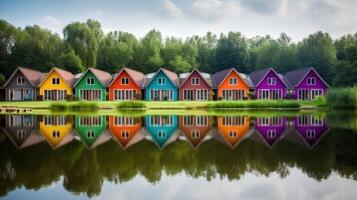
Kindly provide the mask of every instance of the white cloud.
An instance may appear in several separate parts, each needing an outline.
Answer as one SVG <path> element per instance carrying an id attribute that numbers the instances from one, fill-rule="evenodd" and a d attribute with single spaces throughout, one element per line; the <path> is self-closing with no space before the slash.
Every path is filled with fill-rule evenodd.
<path id="1" fill-rule="evenodd" d="M 62 21 L 53 16 L 45 16 L 40 19 L 40 26 L 41 26 L 50 30 L 54 32 L 61 33 L 62 29 L 64 25 Z"/>
<path id="2" fill-rule="evenodd" d="M 220 0 L 196 0 L 191 4 L 190 9 L 193 13 L 204 19 L 215 20 L 219 20 L 223 18 L 228 16 L 232 17 L 232 15 L 239 13 L 240 9 L 239 3 L 235 1 L 230 0 L 226 1 Z"/>
<path id="3" fill-rule="evenodd" d="M 170 0 L 163 0 L 160 4 L 161 9 L 164 11 L 167 16 L 174 18 L 179 18 L 183 16 L 182 10 L 173 2 Z"/>
<path id="4" fill-rule="evenodd" d="M 103 10 L 99 9 L 97 9 L 96 8 L 95 13 L 97 16 L 102 16 L 104 14 Z"/>

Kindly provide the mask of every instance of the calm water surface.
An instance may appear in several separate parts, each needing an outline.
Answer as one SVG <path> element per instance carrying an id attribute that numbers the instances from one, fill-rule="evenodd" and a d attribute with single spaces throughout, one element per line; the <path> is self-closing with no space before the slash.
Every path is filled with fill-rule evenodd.
<path id="1" fill-rule="evenodd" d="M 11 199 L 114 199 L 285 199 L 357 199 L 357 118 L 355 112 L 342 112 L 282 113 L 261 112 L 257 114 L 226 113 L 222 115 L 182 116 L 168 115 L 164 116 L 154 115 L 139 116 L 119 115 L 111 116 L 89 115 L 64 116 L 56 115 L 0 115 L 0 198 Z"/>

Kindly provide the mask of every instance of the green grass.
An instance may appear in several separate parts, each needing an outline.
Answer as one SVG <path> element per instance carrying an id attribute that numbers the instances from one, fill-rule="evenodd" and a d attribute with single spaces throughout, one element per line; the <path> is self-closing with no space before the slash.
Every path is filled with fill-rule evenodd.
<path id="1" fill-rule="evenodd" d="M 272 108 L 298 108 L 301 106 L 299 102 L 294 100 L 252 100 L 250 101 L 220 101 L 212 102 L 207 105 L 207 108 L 214 109 L 221 109 L 240 108 L 255 108 L 259 109 Z"/>
<path id="2" fill-rule="evenodd" d="M 78 101 L 79 102 L 67 102 L 63 101 L 65 102 L 52 102 L 50 105 L 49 109 L 54 112 L 64 112 L 68 111 L 79 112 L 91 112 L 99 110 L 99 107 L 97 102 Z"/>
<path id="3" fill-rule="evenodd" d="M 330 108 L 337 109 L 356 109 L 357 107 L 357 86 L 349 88 L 333 88 L 329 90 L 326 96 L 326 103 Z"/>
<path id="4" fill-rule="evenodd" d="M 118 102 L 117 108 L 118 110 L 129 109 L 146 109 L 146 105 L 145 102 L 141 101 L 123 101 L 119 103 Z"/>

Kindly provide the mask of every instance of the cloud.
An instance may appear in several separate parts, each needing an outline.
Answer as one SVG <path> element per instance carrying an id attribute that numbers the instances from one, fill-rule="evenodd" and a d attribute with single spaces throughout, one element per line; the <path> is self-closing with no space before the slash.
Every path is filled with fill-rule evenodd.
<path id="1" fill-rule="evenodd" d="M 259 14 L 266 15 L 271 15 L 278 14 L 284 11 L 285 8 L 287 3 L 287 0 L 240 0 L 241 5 L 248 9 L 249 9 Z"/>
<path id="2" fill-rule="evenodd" d="M 45 16 L 40 19 L 40 26 L 44 27 L 54 32 L 61 33 L 62 29 L 64 25 L 62 21 L 53 16 Z"/>
<path id="3" fill-rule="evenodd" d="M 164 11 L 164 14 L 169 17 L 174 18 L 179 18 L 183 16 L 182 10 L 173 2 L 170 0 L 163 0 L 159 5 L 162 11 Z"/>
<path id="4" fill-rule="evenodd" d="M 191 4 L 190 9 L 192 13 L 203 19 L 211 20 L 216 21 L 214 20 L 219 20 L 226 17 L 231 16 L 238 13 L 240 10 L 239 4 L 237 1 L 227 0 L 228 1 L 220 0 L 196 0 Z"/>
<path id="5" fill-rule="evenodd" d="M 97 16 L 101 16 L 105 13 L 100 9 L 97 9 L 96 8 L 95 13 Z"/>

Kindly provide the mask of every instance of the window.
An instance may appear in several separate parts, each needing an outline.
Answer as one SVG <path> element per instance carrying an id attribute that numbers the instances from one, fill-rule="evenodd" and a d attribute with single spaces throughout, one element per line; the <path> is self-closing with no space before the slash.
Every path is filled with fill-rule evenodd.
<path id="1" fill-rule="evenodd" d="M 184 90 L 184 100 L 194 100 L 194 90 Z"/>
<path id="2" fill-rule="evenodd" d="M 191 80 L 191 84 L 194 85 L 199 85 L 200 83 L 200 79 L 198 78 L 192 78 Z"/>
<path id="3" fill-rule="evenodd" d="M 308 77 L 307 80 L 307 85 L 315 85 L 316 80 L 315 77 Z"/>
<path id="4" fill-rule="evenodd" d="M 323 124 L 323 118 L 312 116 L 311 117 L 311 125 L 314 126 L 322 126 Z"/>
<path id="5" fill-rule="evenodd" d="M 306 133 L 306 137 L 309 139 L 314 139 L 316 136 L 316 131 L 314 130 L 307 130 Z"/>
<path id="6" fill-rule="evenodd" d="M 230 78 L 229 80 L 229 84 L 232 85 L 236 85 L 237 83 L 237 78 Z"/>
<path id="7" fill-rule="evenodd" d="M 52 84 L 55 85 L 59 85 L 60 83 L 60 79 L 58 78 L 52 78 Z"/>
<path id="8" fill-rule="evenodd" d="M 136 91 L 134 90 L 114 90 L 114 100 L 130 100 L 134 99 L 135 95 L 136 95 Z"/>
<path id="9" fill-rule="evenodd" d="M 195 122 L 195 116 L 184 116 L 183 119 L 183 125 L 186 126 L 194 126 Z"/>
<path id="10" fill-rule="evenodd" d="M 86 80 L 87 85 L 94 85 L 94 78 L 92 77 L 88 77 Z"/>
<path id="11" fill-rule="evenodd" d="M 166 79 L 165 78 L 161 78 L 161 77 L 157 79 L 158 86 L 159 85 L 165 85 L 166 83 Z"/>
<path id="12" fill-rule="evenodd" d="M 65 116 L 45 116 L 43 119 L 45 127 L 46 126 L 65 126 L 66 124 L 66 120 Z"/>
<path id="13" fill-rule="evenodd" d="M 240 100 L 244 98 L 244 90 L 223 90 L 222 93 L 223 99 L 228 100 Z"/>
<path id="14" fill-rule="evenodd" d="M 52 131 L 52 137 L 55 138 L 59 138 L 60 136 L 60 132 L 61 131 L 56 130 Z"/>
<path id="15" fill-rule="evenodd" d="M 305 126 L 309 125 L 309 122 L 310 116 L 306 115 L 302 115 L 298 117 L 298 125 L 301 126 Z"/>
<path id="16" fill-rule="evenodd" d="M 151 100 L 161 101 L 162 100 L 172 100 L 173 98 L 173 90 L 150 90 L 150 94 Z"/>
<path id="17" fill-rule="evenodd" d="M 158 130 L 157 135 L 158 138 L 161 139 L 165 138 L 166 134 L 164 130 Z"/>
<path id="18" fill-rule="evenodd" d="M 173 126 L 173 117 L 171 116 L 150 116 L 150 125 L 153 126 Z"/>
<path id="19" fill-rule="evenodd" d="M 18 139 L 22 139 L 26 138 L 27 135 L 26 130 L 22 129 L 18 130 L 17 131 L 17 137 Z"/>
<path id="20" fill-rule="evenodd" d="M 276 85 L 276 79 L 274 78 L 268 78 L 267 80 L 267 84 L 270 85 Z"/>
<path id="21" fill-rule="evenodd" d="M 196 116 L 196 125 L 199 126 L 207 126 L 208 124 L 208 117 L 206 116 Z"/>
<path id="22" fill-rule="evenodd" d="M 196 90 L 196 100 L 208 100 L 208 90 L 203 90 L 200 89 Z"/>
<path id="23" fill-rule="evenodd" d="M 93 139 L 95 136 L 94 130 L 87 130 L 86 134 L 88 139 Z"/>
<path id="24" fill-rule="evenodd" d="M 276 137 L 276 130 L 275 129 L 271 129 L 267 131 L 267 138 L 270 139 L 275 139 Z"/>
<path id="25" fill-rule="evenodd" d="M 125 78 L 121 78 L 121 84 L 124 85 L 128 85 L 129 83 L 129 78 L 127 77 L 123 77 Z"/>
<path id="26" fill-rule="evenodd" d="M 240 126 L 244 125 L 244 117 L 242 116 L 225 116 L 222 118 L 222 122 L 223 126 Z"/>
<path id="27" fill-rule="evenodd" d="M 85 100 L 101 100 L 101 90 L 94 90 L 88 89 L 90 90 L 80 90 L 80 99 Z"/>
<path id="28" fill-rule="evenodd" d="M 25 78 L 23 77 L 17 77 L 17 85 L 24 85 L 25 83 Z"/>
<path id="29" fill-rule="evenodd" d="M 323 94 L 323 90 L 321 89 L 312 89 L 311 92 L 311 99 L 314 99 L 319 96 Z"/>
<path id="30" fill-rule="evenodd" d="M 229 131 L 229 137 L 234 138 L 238 137 L 237 136 L 237 132 L 235 131 Z"/>
<path id="31" fill-rule="evenodd" d="M 81 126 L 101 126 L 102 124 L 102 117 L 100 116 L 89 116 L 85 117 L 80 117 L 79 124 Z"/>
<path id="32" fill-rule="evenodd" d="M 130 117 L 116 116 L 114 118 L 114 125 L 117 126 L 133 126 L 135 125 L 135 121 L 134 118 Z"/>
<path id="33" fill-rule="evenodd" d="M 129 132 L 127 130 L 123 130 L 122 132 L 121 130 L 121 136 L 124 140 L 125 139 L 129 138 Z"/>
<path id="34" fill-rule="evenodd" d="M 191 133 L 191 137 L 194 139 L 199 139 L 200 135 L 200 131 L 198 130 L 192 130 Z"/>
<path id="35" fill-rule="evenodd" d="M 259 92 L 258 91 L 259 95 L 259 99 L 269 99 L 269 90 L 263 89 L 258 90 Z"/>

